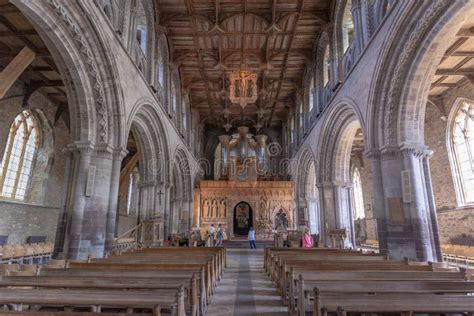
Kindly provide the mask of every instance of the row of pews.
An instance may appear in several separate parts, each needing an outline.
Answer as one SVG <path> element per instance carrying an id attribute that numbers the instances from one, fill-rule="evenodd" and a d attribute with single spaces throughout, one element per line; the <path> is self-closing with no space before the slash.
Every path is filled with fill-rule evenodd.
<path id="1" fill-rule="evenodd" d="M 330 313 L 335 313 L 339 316 L 345 316 L 349 313 L 399 313 L 405 315 L 416 313 L 474 313 L 474 282 L 471 282 L 473 272 L 470 270 L 453 268 L 441 263 L 423 263 L 406 261 L 401 262 L 388 260 L 386 257 L 375 254 L 365 254 L 361 252 L 327 248 L 294 249 L 288 248 L 265 248 L 265 271 L 270 276 L 283 300 L 288 306 L 290 314 L 301 315 L 326 316 Z"/>
<path id="2" fill-rule="evenodd" d="M 8 245 L 0 246 L 0 263 L 14 263 L 23 264 L 42 263 L 46 262 L 51 259 L 54 249 L 54 243 L 31 243 L 33 244 L 13 245 Z"/>
<path id="3" fill-rule="evenodd" d="M 63 265 L 50 265 L 40 266 L 35 276 L 15 275 L 4 275 L 0 277 L 0 306 L 7 306 L 8 310 L 0 310 L 0 315 L 13 311 L 20 315 L 29 315 L 41 312 L 57 313 L 61 315 L 89 315 L 113 313 L 127 313 L 127 315 L 152 315 L 193 316 L 204 315 L 207 310 L 207 305 L 224 271 L 226 259 L 224 248 L 171 248 L 164 247 L 143 249 L 103 259 L 93 259 L 88 262 L 70 261 Z"/>

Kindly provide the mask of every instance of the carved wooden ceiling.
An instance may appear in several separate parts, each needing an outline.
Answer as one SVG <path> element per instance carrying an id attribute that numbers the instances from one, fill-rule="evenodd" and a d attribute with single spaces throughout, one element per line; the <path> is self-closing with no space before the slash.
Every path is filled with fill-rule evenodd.
<path id="1" fill-rule="evenodd" d="M 29 101 L 34 93 L 39 92 L 57 106 L 55 121 L 62 116 L 69 125 L 69 119 L 66 93 L 61 76 L 46 46 L 34 28 L 24 15 L 12 4 L 7 0 L 0 0 L 0 70 L 3 70 L 8 64 L 18 53 L 25 46 L 34 51 L 37 56 L 19 78 L 26 86 L 22 101 L 25 108 L 29 107 Z"/>
<path id="2" fill-rule="evenodd" d="M 193 108 L 199 110 L 202 121 L 220 126 L 229 121 L 235 127 L 241 124 L 242 117 L 245 125 L 275 126 L 287 118 L 289 108 L 293 108 L 296 93 L 302 93 L 303 76 L 305 68 L 310 61 L 314 44 L 323 27 L 330 23 L 330 0 L 156 0 L 159 26 L 167 35 L 170 46 L 173 66 L 179 69 L 183 90 L 190 93 Z M 239 105 L 231 104 L 225 94 L 228 90 L 229 73 L 242 68 L 256 72 L 258 76 L 259 97 L 254 104 L 247 105 L 242 112 Z"/>
<path id="3" fill-rule="evenodd" d="M 457 87 L 469 81 L 474 83 L 474 19 L 469 19 L 462 27 L 457 34 L 452 43 L 443 56 L 432 80 L 431 88 L 428 103 L 437 107 L 443 117 L 447 118 L 445 107 L 440 97 L 449 90 Z"/>

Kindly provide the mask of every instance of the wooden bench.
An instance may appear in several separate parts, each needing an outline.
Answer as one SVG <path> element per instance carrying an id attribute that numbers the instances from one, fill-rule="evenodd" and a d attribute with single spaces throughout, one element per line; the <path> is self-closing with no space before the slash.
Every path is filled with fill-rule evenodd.
<path id="1" fill-rule="evenodd" d="M 54 277 L 42 276 L 36 277 L 10 276 L 0 277 L 0 287 L 30 287 L 34 288 L 83 289 L 91 288 L 96 289 L 113 289 L 128 290 L 133 289 L 152 290 L 165 289 L 177 291 L 182 287 L 185 289 L 190 312 L 192 316 L 199 315 L 200 305 L 199 299 L 200 293 L 195 274 L 189 281 L 189 276 L 168 278 L 163 277 L 159 278 L 155 277 L 143 278 L 131 277 L 127 275 L 118 277 L 99 276 L 93 277 L 80 277 L 76 276 L 64 277 Z"/>
<path id="2" fill-rule="evenodd" d="M 321 292 L 354 293 L 402 293 L 410 292 L 411 293 L 459 293 L 461 294 L 474 293 L 474 282 L 456 281 L 444 281 L 406 280 L 402 281 L 398 280 L 347 280 L 313 281 L 304 280 L 301 275 L 296 283 L 297 297 L 291 297 L 291 307 L 298 307 L 296 311 L 311 311 L 314 298 L 314 288 L 316 288 Z M 298 315 L 304 315 L 304 313 L 299 312 Z"/>
<path id="3" fill-rule="evenodd" d="M 472 313 L 474 310 L 474 296 L 454 294 L 416 293 L 412 292 L 394 293 L 354 293 L 332 292 L 323 292 L 315 287 L 314 292 L 313 316 L 326 316 L 331 312 L 336 312 L 338 316 L 346 316 L 348 312 L 363 313 L 400 313 L 404 315 L 411 315 L 415 312 L 424 313 Z"/>
<path id="4" fill-rule="evenodd" d="M 83 307 L 90 308 L 92 312 L 100 312 L 104 308 L 122 308 L 128 310 L 139 308 L 146 308 L 151 310 L 154 316 L 161 315 L 162 312 L 169 312 L 174 316 L 185 316 L 184 295 L 184 290 L 182 286 L 177 292 L 167 290 L 150 290 L 146 291 L 134 290 L 125 290 L 81 289 L 49 289 L 51 288 L 30 289 L 4 288 L 0 289 L 0 304 L 12 306 L 13 310 L 22 311 L 25 305 L 35 305 L 43 307 L 57 307 L 61 308 L 74 307 Z"/>

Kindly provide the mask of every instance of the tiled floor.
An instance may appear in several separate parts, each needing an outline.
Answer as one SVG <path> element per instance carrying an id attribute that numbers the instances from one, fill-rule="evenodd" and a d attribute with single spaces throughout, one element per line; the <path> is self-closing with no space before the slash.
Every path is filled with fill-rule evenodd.
<path id="1" fill-rule="evenodd" d="M 263 268 L 263 249 L 252 250 L 248 249 L 227 249 L 227 268 L 222 279 L 219 284 L 208 308 L 208 315 L 214 316 L 229 315 L 246 315 L 273 316 L 288 315 L 287 311 L 287 307 L 282 304 L 280 296 L 278 296 L 275 289 L 272 285 L 270 280 L 265 274 Z"/>

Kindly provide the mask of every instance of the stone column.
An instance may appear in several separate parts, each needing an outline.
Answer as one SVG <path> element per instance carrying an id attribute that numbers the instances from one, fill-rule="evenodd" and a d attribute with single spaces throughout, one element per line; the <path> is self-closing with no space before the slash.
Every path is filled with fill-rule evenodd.
<path id="1" fill-rule="evenodd" d="M 402 192 L 404 201 L 407 202 L 405 196 L 411 193 L 410 213 L 416 254 L 416 258 L 421 261 L 433 261 L 431 239 L 432 241 L 431 224 L 430 226 L 431 219 L 429 215 L 430 208 L 427 202 L 427 193 L 423 168 L 422 160 L 426 152 L 426 148 L 407 146 L 401 148 L 405 164 L 405 171 L 409 171 L 410 177 L 410 192 Z"/>
<path id="2" fill-rule="evenodd" d="M 433 152 L 429 150 L 423 158 L 423 168 L 425 179 L 425 183 L 427 191 L 427 202 L 429 206 L 429 217 L 431 221 L 431 227 L 432 239 L 431 237 L 432 245 L 433 257 L 436 261 L 441 262 L 443 261 L 438 226 L 436 205 L 432 186 L 432 182 L 429 161 L 431 159 Z"/>
<path id="3" fill-rule="evenodd" d="M 68 216 L 68 202 L 72 193 L 74 180 L 72 176 L 73 168 L 73 153 L 69 150 L 66 149 L 67 153 L 66 168 L 65 167 L 64 185 L 65 189 L 62 196 L 61 201 L 61 206 L 58 218 L 58 223 L 56 232 L 54 254 L 54 258 L 63 258 L 64 253 L 67 249 L 67 237 L 66 233 Z"/>
<path id="4" fill-rule="evenodd" d="M 320 196 L 320 209 L 322 210 L 321 215 L 321 239 L 326 246 L 331 246 L 331 241 L 328 235 L 328 230 L 337 228 L 338 218 L 336 210 L 335 199 L 334 185 L 330 182 L 324 182 L 318 184 L 318 189 Z"/>
<path id="5" fill-rule="evenodd" d="M 82 242 L 85 247 L 80 248 L 86 248 L 89 244 L 89 251 L 82 250 L 81 256 L 84 260 L 89 254 L 95 258 L 100 258 L 104 256 L 105 252 L 105 237 L 107 229 L 107 215 L 109 208 L 109 197 L 111 193 L 111 187 L 113 156 L 113 149 L 109 146 L 105 144 L 103 145 L 96 145 L 91 157 L 91 165 L 96 167 L 95 179 L 92 184 L 90 177 L 88 186 L 92 186 L 89 196 L 86 197 L 86 206 L 84 213 L 82 232 Z"/>
<path id="6" fill-rule="evenodd" d="M 107 216 L 106 232 L 105 251 L 108 252 L 113 249 L 113 243 L 115 235 L 116 223 L 116 219 L 118 203 L 118 196 L 120 181 L 122 159 L 127 155 L 127 151 L 122 149 L 116 149 L 113 153 L 112 170 L 110 191 L 109 198 L 109 206 Z"/>
<path id="7" fill-rule="evenodd" d="M 371 161 L 371 169 L 373 177 L 373 188 L 372 201 L 373 215 L 376 222 L 378 235 L 379 247 L 380 254 L 384 255 L 388 254 L 387 235 L 387 218 L 388 218 L 385 207 L 385 202 L 383 182 L 382 176 L 381 161 L 381 154 L 378 150 L 374 150 L 366 153 L 367 158 Z"/>
<path id="8" fill-rule="evenodd" d="M 364 37 L 363 20 L 361 0 L 352 0 L 352 6 L 351 10 L 354 24 L 354 28 L 355 38 L 353 38 L 355 48 L 353 57 L 355 58 L 360 55 L 360 54 L 363 49 L 365 44 Z"/>
<path id="9" fill-rule="evenodd" d="M 155 187 L 156 198 L 155 199 L 155 209 L 153 215 L 153 217 L 160 217 L 164 219 L 165 215 L 166 199 L 166 186 L 164 182 L 158 182 Z"/>
<path id="10" fill-rule="evenodd" d="M 374 214 L 377 218 L 378 231 L 381 244 L 381 253 L 387 252 L 391 258 L 400 259 L 407 257 L 413 260 L 424 261 L 432 261 L 437 259 L 433 254 L 434 224 L 430 213 L 429 192 L 431 184 L 426 182 L 425 168 L 423 164 L 423 159 L 428 152 L 426 147 L 420 146 L 404 146 L 400 147 L 386 147 L 381 150 L 380 173 L 377 165 L 373 166 L 374 190 Z M 383 195 L 383 206 L 376 198 L 380 193 L 380 182 Z M 377 209 L 381 207 L 381 212 Z"/>
<path id="11" fill-rule="evenodd" d="M 164 187 L 165 189 L 165 196 L 164 217 L 164 225 L 165 239 L 167 239 L 171 231 L 171 216 L 170 216 L 172 211 L 171 208 L 171 185 L 167 182 Z"/>
<path id="12" fill-rule="evenodd" d="M 68 206 L 69 210 L 68 211 L 70 220 L 68 224 L 70 228 L 67 237 L 68 243 L 67 258 L 72 259 L 78 259 L 82 258 L 81 253 L 82 246 L 81 242 L 84 211 L 86 203 L 86 198 L 85 193 L 93 146 L 90 142 L 77 142 L 68 146 L 68 150 L 71 150 L 73 157 L 73 170 L 71 188 L 73 189 Z"/>
<path id="13" fill-rule="evenodd" d="M 193 200 L 193 210 L 192 227 L 200 227 L 201 223 L 201 211 L 202 213 L 201 204 L 201 199 L 200 190 L 198 189 L 194 189 Z"/>
<path id="14" fill-rule="evenodd" d="M 139 187 L 140 205 L 140 209 L 139 211 L 141 220 L 146 219 L 152 218 L 154 215 L 156 207 L 155 208 L 156 190 L 157 182 L 152 180 L 153 181 L 141 181 L 138 186 Z"/>

